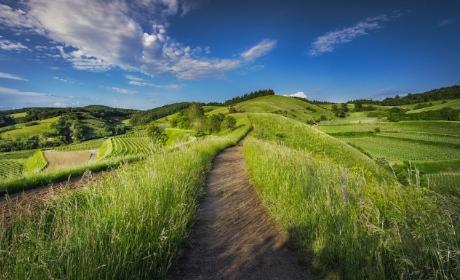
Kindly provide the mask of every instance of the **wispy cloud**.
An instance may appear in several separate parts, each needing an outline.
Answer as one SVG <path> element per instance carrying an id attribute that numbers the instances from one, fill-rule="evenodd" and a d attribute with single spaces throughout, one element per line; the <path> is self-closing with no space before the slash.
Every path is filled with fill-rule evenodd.
<path id="1" fill-rule="evenodd" d="M 28 81 L 28 80 L 24 78 L 17 75 L 3 72 L 0 72 L 0 78 L 13 80 L 24 81 Z"/>
<path id="2" fill-rule="evenodd" d="M 265 55 L 270 52 L 270 51 L 276 47 L 277 41 L 268 39 L 265 39 L 256 45 L 247 50 L 241 54 L 241 57 L 246 60 L 250 61 L 258 58 Z"/>
<path id="3" fill-rule="evenodd" d="M 129 84 L 135 86 L 145 87 L 149 87 L 165 89 L 178 89 L 182 87 L 181 85 L 177 84 L 159 84 L 153 83 L 139 77 L 132 75 L 125 75 L 126 79 L 127 79 Z"/>
<path id="4" fill-rule="evenodd" d="M 22 0 L 21 5 L 22 9 L 12 7 L 4 4 L 0 4 L 0 24 L 16 29 L 22 32 L 32 32 L 46 37 L 59 48 L 53 50 L 54 55 L 58 55 L 69 62 L 77 69 L 93 71 L 104 71 L 116 67 L 129 71 L 135 71 L 150 74 L 167 73 L 172 74 L 182 79 L 191 79 L 209 76 L 218 76 L 228 71 L 238 68 L 245 63 L 249 63 L 259 57 L 264 55 L 274 47 L 276 41 L 264 40 L 259 44 L 250 48 L 240 56 L 228 58 L 211 57 L 207 47 L 195 47 L 180 43 L 169 36 L 166 28 L 169 24 L 169 17 L 175 15 L 183 15 L 195 6 L 186 0 L 143 0 L 121 1 L 91 0 L 62 0 L 58 1 L 40 0 Z"/>
<path id="5" fill-rule="evenodd" d="M 441 27 L 453 24 L 454 22 L 454 20 L 450 19 L 444 19 L 438 22 L 438 26 Z"/>
<path id="6" fill-rule="evenodd" d="M 352 26 L 343 29 L 330 32 L 316 38 L 312 44 L 309 53 L 312 56 L 318 56 L 327 53 L 333 52 L 339 45 L 351 42 L 357 38 L 367 35 L 372 31 L 382 28 L 384 23 L 396 18 L 400 17 L 402 14 L 399 12 L 393 12 L 392 14 L 388 15 L 385 14 L 373 17 L 369 17 L 358 23 Z"/>
<path id="7" fill-rule="evenodd" d="M 48 95 L 44 93 L 36 92 L 22 91 L 17 89 L 4 87 L 0 87 L 0 94 L 5 95 L 28 96 L 26 97 L 43 97 L 48 96 Z"/>
<path id="8" fill-rule="evenodd" d="M 106 89 L 114 92 L 119 94 L 128 95 L 132 95 L 138 92 L 128 89 L 117 87 L 103 87 Z"/>

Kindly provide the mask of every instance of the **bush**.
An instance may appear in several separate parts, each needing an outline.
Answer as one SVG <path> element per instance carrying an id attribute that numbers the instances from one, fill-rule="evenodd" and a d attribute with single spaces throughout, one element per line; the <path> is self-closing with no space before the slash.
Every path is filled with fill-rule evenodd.
<path id="1" fill-rule="evenodd" d="M 147 129 L 147 133 L 154 143 L 158 145 L 163 146 L 165 145 L 168 139 L 168 137 L 166 133 L 163 131 L 165 130 L 155 125 L 150 125 Z"/>
<path id="2" fill-rule="evenodd" d="M 225 129 L 233 130 L 235 128 L 236 124 L 236 119 L 234 117 L 230 116 L 226 116 L 222 123 L 222 127 Z"/>

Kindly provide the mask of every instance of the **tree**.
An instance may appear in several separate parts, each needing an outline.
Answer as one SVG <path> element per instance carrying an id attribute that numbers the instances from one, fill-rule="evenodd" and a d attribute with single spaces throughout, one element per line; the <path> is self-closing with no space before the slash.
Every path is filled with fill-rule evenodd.
<path id="1" fill-rule="evenodd" d="M 354 110 L 355 112 L 359 112 L 363 111 L 363 104 L 360 102 L 356 102 L 354 105 Z"/>
<path id="2" fill-rule="evenodd" d="M 222 127 L 225 129 L 233 130 L 235 128 L 236 124 L 236 119 L 234 117 L 230 116 L 226 116 L 222 123 Z"/>
<path id="3" fill-rule="evenodd" d="M 219 115 L 215 114 L 214 114 L 210 116 L 207 121 L 209 134 L 210 133 L 212 133 L 219 132 L 220 130 L 222 119 Z"/>
<path id="4" fill-rule="evenodd" d="M 233 106 L 232 105 L 228 106 L 228 109 L 229 113 L 233 114 L 231 113 L 237 113 L 237 109 Z"/>
<path id="5" fill-rule="evenodd" d="M 153 141 L 156 145 L 163 146 L 165 145 L 168 139 L 168 137 L 166 133 L 165 134 L 164 129 L 153 124 L 147 128 L 147 133 L 148 135 Z"/>

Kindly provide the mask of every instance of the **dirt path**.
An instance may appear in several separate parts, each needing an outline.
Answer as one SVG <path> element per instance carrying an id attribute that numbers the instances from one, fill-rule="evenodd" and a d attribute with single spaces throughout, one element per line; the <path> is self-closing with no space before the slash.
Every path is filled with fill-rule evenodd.
<path id="1" fill-rule="evenodd" d="M 50 150 L 48 151 L 44 151 L 44 156 L 48 163 L 47 168 L 46 166 L 46 171 L 48 171 L 60 168 L 64 168 L 80 166 L 85 164 L 94 159 L 97 152 L 97 150 L 72 151 L 58 151 Z"/>
<path id="2" fill-rule="evenodd" d="M 286 248 L 286 237 L 278 231 L 273 221 L 269 216 L 250 183 L 245 171 L 245 165 L 242 155 L 242 146 L 236 146 L 227 149 L 218 155 L 214 161 L 212 169 L 207 179 L 206 190 L 206 195 L 199 208 L 198 219 L 183 255 L 178 261 L 178 265 L 170 279 L 312 279 L 310 273 L 299 264 L 294 254 Z"/>

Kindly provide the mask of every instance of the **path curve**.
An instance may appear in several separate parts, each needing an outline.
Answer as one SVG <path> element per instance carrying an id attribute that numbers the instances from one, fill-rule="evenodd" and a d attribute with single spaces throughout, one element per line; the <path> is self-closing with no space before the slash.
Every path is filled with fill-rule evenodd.
<path id="1" fill-rule="evenodd" d="M 194 226 L 186 248 L 183 254 L 179 259 L 177 266 L 171 274 L 170 279 L 312 279 L 310 273 L 299 264 L 295 255 L 286 246 L 286 236 L 278 231 L 273 221 L 269 216 L 250 183 L 246 174 L 245 162 L 242 156 L 242 147 L 238 145 L 227 149 L 216 157 L 206 183 L 206 194 L 199 208 L 197 223 Z"/>

